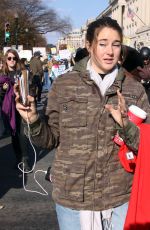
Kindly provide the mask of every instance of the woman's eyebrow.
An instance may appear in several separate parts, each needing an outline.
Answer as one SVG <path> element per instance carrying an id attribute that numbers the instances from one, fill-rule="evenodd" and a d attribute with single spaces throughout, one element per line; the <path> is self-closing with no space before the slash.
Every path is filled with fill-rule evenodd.
<path id="1" fill-rule="evenodd" d="M 121 44 L 121 41 L 119 40 L 115 40 L 112 42 L 116 42 Z"/>
<path id="2" fill-rule="evenodd" d="M 107 42 L 109 40 L 107 39 L 99 39 L 98 42 L 103 42 L 101 41 Z M 114 40 L 113 43 L 116 42 L 121 43 L 121 41 L 119 40 Z"/>
<path id="3" fill-rule="evenodd" d="M 109 39 L 100 39 L 97 41 L 107 41 Z"/>

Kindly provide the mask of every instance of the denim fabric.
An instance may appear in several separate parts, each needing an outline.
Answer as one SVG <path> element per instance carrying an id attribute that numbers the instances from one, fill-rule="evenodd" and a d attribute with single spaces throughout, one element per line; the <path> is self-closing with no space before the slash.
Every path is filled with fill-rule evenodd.
<path id="1" fill-rule="evenodd" d="M 112 220 L 112 230 L 123 230 L 125 220 L 127 212 L 128 206 L 128 202 L 124 204 L 113 209 Z"/>
<path id="2" fill-rule="evenodd" d="M 56 209 L 58 221 L 60 229 L 61 230 L 81 230 L 80 221 L 80 211 L 79 211 L 64 207 L 60 205 L 56 204 Z M 126 203 L 113 209 L 111 221 L 111 223 L 107 223 L 107 220 L 103 220 L 103 230 L 123 230 L 125 220 L 127 212 L 128 207 L 128 203 Z M 93 230 L 95 229 L 90 229 Z"/>
<path id="3" fill-rule="evenodd" d="M 64 207 L 60 205 L 56 204 L 56 209 L 57 217 L 59 225 L 60 230 L 81 230 L 80 225 L 80 213 L 79 211 Z"/>
<path id="4" fill-rule="evenodd" d="M 51 85 L 51 83 L 49 79 L 49 73 L 48 72 L 44 72 L 44 79 L 43 86 L 43 90 L 49 90 Z"/>

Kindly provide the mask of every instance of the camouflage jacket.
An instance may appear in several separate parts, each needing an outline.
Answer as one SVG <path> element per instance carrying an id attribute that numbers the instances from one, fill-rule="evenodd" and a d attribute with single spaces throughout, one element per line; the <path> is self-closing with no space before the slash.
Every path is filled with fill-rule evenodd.
<path id="1" fill-rule="evenodd" d="M 117 107 L 117 99 L 116 90 L 120 89 L 125 98 L 126 102 L 128 106 L 132 104 L 137 105 L 147 111 L 149 110 L 148 101 L 142 85 L 130 76 L 125 76 L 127 75 L 121 67 L 114 83 L 108 90 L 105 97 L 101 96 L 100 91 L 96 84 L 90 78 L 89 73 L 86 69 L 87 58 L 85 58 L 76 66 L 73 71 L 65 74 L 54 81 L 53 86 L 48 96 L 48 102 L 46 110 L 46 115 L 48 118 L 48 124 L 39 118 L 35 123 L 30 125 L 32 137 L 34 143 L 45 148 L 46 147 L 51 149 L 57 147 L 52 168 L 53 184 L 53 198 L 55 202 L 67 207 L 79 210 L 105 210 L 122 204 L 128 201 L 129 199 L 133 176 L 131 173 L 127 173 L 121 165 L 119 161 L 118 154 L 119 147 L 112 140 L 118 129 L 121 137 L 126 136 L 126 140 L 128 145 L 135 150 L 137 150 L 139 141 L 139 129 L 133 123 L 129 122 L 125 128 L 123 129 L 117 125 L 108 112 L 104 108 L 105 103 L 110 103 Z"/>

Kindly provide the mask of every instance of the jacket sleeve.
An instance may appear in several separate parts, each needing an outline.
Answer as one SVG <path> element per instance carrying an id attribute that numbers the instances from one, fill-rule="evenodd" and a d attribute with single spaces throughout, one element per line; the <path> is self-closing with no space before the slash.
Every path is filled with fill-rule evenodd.
<path id="1" fill-rule="evenodd" d="M 4 98 L 5 93 L 4 90 L 2 90 L 1 86 L 0 89 L 0 104 L 1 106 Z"/>
<path id="2" fill-rule="evenodd" d="M 143 86 L 142 85 L 143 89 L 143 92 L 142 92 L 140 97 L 137 103 L 137 106 L 144 110 L 147 114 L 147 117 L 145 121 L 144 122 L 144 123 L 148 123 L 149 125 L 150 121 L 150 104 L 149 103 L 147 94 L 146 94 Z"/>
<path id="3" fill-rule="evenodd" d="M 56 85 L 57 84 L 53 83 L 53 86 L 49 93 L 48 98 L 48 102 L 45 114 L 44 116 L 39 116 L 39 119 L 34 123 L 30 125 L 30 134 L 34 144 L 40 147 L 45 148 L 52 149 L 58 146 L 59 142 L 59 107 L 57 101 L 57 92 Z M 28 137 L 28 128 L 26 123 L 25 128 L 25 133 Z"/>
<path id="4" fill-rule="evenodd" d="M 3 89 L 1 85 L 0 87 L 0 105 L 2 106 L 3 101 L 5 96 L 6 90 Z"/>
<path id="5" fill-rule="evenodd" d="M 150 80 L 150 70 L 149 66 L 147 67 L 146 65 L 144 68 L 138 67 L 136 68 L 138 69 L 140 78 L 146 80 Z"/>
<path id="6" fill-rule="evenodd" d="M 139 151 L 138 150 L 139 142 L 140 132 L 139 127 L 138 127 L 133 123 L 129 121 L 128 121 L 127 125 L 124 127 L 123 128 L 118 125 L 117 124 L 117 128 L 119 135 L 125 142 L 128 147 L 135 152 Z"/>

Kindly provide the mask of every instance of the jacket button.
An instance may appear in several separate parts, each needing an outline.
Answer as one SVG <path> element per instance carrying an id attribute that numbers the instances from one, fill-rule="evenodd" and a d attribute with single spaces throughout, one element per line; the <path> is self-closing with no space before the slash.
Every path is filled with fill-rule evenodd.
<path id="1" fill-rule="evenodd" d="M 68 106 L 65 104 L 64 103 L 63 108 L 66 112 L 68 110 Z"/>

